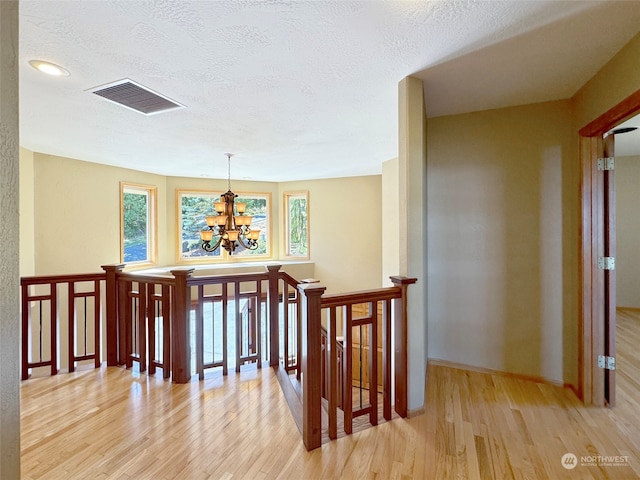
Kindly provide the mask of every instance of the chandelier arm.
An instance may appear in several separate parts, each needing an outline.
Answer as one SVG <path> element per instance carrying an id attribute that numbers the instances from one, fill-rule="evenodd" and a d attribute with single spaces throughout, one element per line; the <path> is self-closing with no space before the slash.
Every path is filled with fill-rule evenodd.
<path id="1" fill-rule="evenodd" d="M 252 242 L 250 239 L 248 244 L 247 244 L 242 240 L 242 236 L 239 235 L 237 240 L 240 245 L 246 249 L 251 250 L 255 250 L 258 246 L 256 242 Z"/>
<path id="2" fill-rule="evenodd" d="M 208 253 L 210 253 L 216 250 L 220 245 L 222 241 L 222 236 L 219 236 L 214 246 L 212 248 L 210 242 L 207 242 L 203 243 L 202 248 Z M 217 236 L 219 235 L 214 235 Z"/>

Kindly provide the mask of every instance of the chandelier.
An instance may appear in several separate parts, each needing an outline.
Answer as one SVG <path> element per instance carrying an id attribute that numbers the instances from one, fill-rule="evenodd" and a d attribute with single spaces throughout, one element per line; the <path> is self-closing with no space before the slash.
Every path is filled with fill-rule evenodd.
<path id="1" fill-rule="evenodd" d="M 215 215 L 206 216 L 205 219 L 208 229 L 201 231 L 202 249 L 209 253 L 215 251 L 218 247 L 222 247 L 231 255 L 239 245 L 248 250 L 255 250 L 258 246 L 258 240 L 261 230 L 249 228 L 253 217 L 245 214 L 246 208 L 246 203 L 235 203 L 236 194 L 231 191 L 230 178 L 230 161 L 233 153 L 226 153 L 228 164 L 228 191 L 220 196 L 220 201 L 214 203 Z"/>

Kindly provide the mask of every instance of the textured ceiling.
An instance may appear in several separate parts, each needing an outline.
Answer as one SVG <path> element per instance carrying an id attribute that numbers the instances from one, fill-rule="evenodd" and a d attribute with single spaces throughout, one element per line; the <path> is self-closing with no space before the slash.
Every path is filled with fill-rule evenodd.
<path id="1" fill-rule="evenodd" d="M 397 155 L 397 83 L 408 74 L 425 80 L 427 115 L 436 116 L 571 97 L 612 56 L 640 30 L 640 1 L 581 1 L 298 1 L 272 0 L 220 1 L 138 1 L 20 0 L 20 74 L 21 144 L 30 150 L 168 175 L 225 178 L 227 150 L 235 153 L 231 178 L 276 181 L 372 174 L 381 172 L 381 163 Z M 86 91 L 126 77 L 188 107 L 147 117 L 109 102 Z M 34 58 L 60 64 L 71 72 L 70 77 L 47 77 L 26 63 Z"/>

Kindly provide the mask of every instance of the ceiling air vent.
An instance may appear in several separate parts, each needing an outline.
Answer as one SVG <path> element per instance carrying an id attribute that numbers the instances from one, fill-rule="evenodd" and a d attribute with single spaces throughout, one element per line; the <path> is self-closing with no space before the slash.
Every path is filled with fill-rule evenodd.
<path id="1" fill-rule="evenodd" d="M 120 105 L 146 115 L 152 115 L 180 108 L 185 108 L 185 106 L 151 90 L 129 79 L 121 80 L 89 89 L 88 91 Z"/>

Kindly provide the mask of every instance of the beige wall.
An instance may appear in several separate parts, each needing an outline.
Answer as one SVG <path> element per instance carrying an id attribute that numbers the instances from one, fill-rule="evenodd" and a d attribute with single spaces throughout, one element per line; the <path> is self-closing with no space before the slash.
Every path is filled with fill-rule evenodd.
<path id="1" fill-rule="evenodd" d="M 119 184 L 120 180 L 158 186 L 158 219 L 159 265 L 176 265 L 176 229 L 175 190 L 200 190 L 227 189 L 227 181 L 178 177 L 167 177 L 60 157 L 36 153 L 34 157 L 35 269 L 37 274 L 75 273 L 100 271 L 100 265 L 119 262 Z M 259 192 L 272 194 L 272 260 L 277 260 L 281 254 L 282 196 L 285 191 L 308 190 L 310 195 L 310 260 L 315 266 L 314 276 L 322 281 L 331 293 L 381 287 L 381 237 L 380 233 L 381 191 L 381 175 L 282 183 L 233 181 L 232 186 L 235 192 Z M 344 235 L 337 236 L 330 232 L 337 227 Z M 310 272 L 307 267 L 298 271 Z"/>
<path id="2" fill-rule="evenodd" d="M 383 220 L 381 225 L 382 245 L 382 282 L 383 286 L 391 286 L 392 284 L 388 277 L 400 274 L 400 262 L 399 255 L 400 233 L 399 214 L 400 210 L 399 199 L 400 201 L 399 182 L 399 160 L 397 158 L 384 162 L 382 166 L 382 204 L 381 217 Z"/>
<path id="3" fill-rule="evenodd" d="M 35 153 L 35 258 L 36 274 L 41 275 L 51 274 L 99 272 L 101 265 L 120 262 L 120 180 L 158 186 L 158 245 L 166 245 L 167 218 L 165 177 L 141 172 L 66 158 Z M 169 261 L 165 248 L 159 250 L 159 262 Z"/>
<path id="4" fill-rule="evenodd" d="M 20 200 L 20 275 L 25 276 L 34 275 L 35 271 L 35 228 L 34 217 L 35 213 L 34 206 L 34 153 L 24 148 L 20 148 L 20 182 L 19 186 Z"/>
<path id="5" fill-rule="evenodd" d="M 577 274 L 577 231 L 577 144 L 572 139 L 570 102 L 562 101 L 430 119 L 428 134 L 428 189 L 429 327 L 429 357 L 559 381 L 564 379 L 563 347 L 567 340 L 565 324 L 574 324 L 577 318 L 576 278 Z"/>
<path id="6" fill-rule="evenodd" d="M 616 253 L 616 276 L 617 306 L 640 308 L 640 155 L 630 157 L 617 157 L 615 165 L 616 211 L 616 234 L 617 238 Z"/>
<path id="7" fill-rule="evenodd" d="M 640 89 L 640 64 L 638 60 L 640 53 L 640 34 L 638 34 L 599 71 L 595 76 L 586 83 L 574 97 L 574 125 L 577 131 L 635 92 Z"/>
<path id="8" fill-rule="evenodd" d="M 0 1 L 0 228 L 0 284 L 1 288 L 0 303 L 0 479 L 18 479 L 20 475 L 20 408 L 19 377 L 19 271 L 20 267 L 19 256 L 19 111 L 18 50 L 18 1 Z"/>
<path id="9" fill-rule="evenodd" d="M 408 336 L 408 375 L 410 379 L 408 386 L 408 408 L 410 412 L 418 412 L 424 409 L 424 398 L 428 352 L 428 316 L 427 312 L 428 296 L 427 259 L 427 202 L 426 194 L 427 190 L 426 170 L 427 166 L 427 150 L 426 146 L 427 122 L 425 108 L 423 82 L 413 77 L 406 77 L 398 83 L 398 143 L 399 243 L 398 256 L 400 275 L 417 279 L 417 283 L 408 290 L 407 320 Z"/>
<path id="10" fill-rule="evenodd" d="M 327 287 L 327 293 L 337 293 L 381 287 L 382 264 L 381 259 L 382 246 L 381 237 L 381 176 L 353 177 L 280 183 L 278 203 L 282 205 L 284 192 L 309 190 L 310 261 L 315 264 L 315 277 Z"/>

